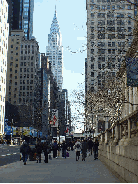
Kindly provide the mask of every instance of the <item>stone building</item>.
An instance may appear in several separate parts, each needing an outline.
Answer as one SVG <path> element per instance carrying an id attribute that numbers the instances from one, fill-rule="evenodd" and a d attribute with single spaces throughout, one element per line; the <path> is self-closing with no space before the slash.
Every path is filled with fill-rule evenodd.
<path id="1" fill-rule="evenodd" d="M 117 72 L 121 65 L 125 57 L 127 50 L 131 45 L 133 37 L 133 33 L 132 32 L 134 27 L 134 23 L 133 19 L 135 18 L 137 11 L 136 6 L 132 5 L 126 1 L 122 0 L 121 1 L 115 0 L 86 0 L 87 20 L 87 63 L 86 82 L 87 90 L 86 88 L 87 93 L 91 93 L 96 94 L 99 90 L 103 89 L 108 79 L 115 77 Z M 87 102 L 86 107 L 86 129 L 91 129 L 93 125 L 89 125 L 91 120 L 97 124 L 99 120 L 103 120 L 101 113 L 99 112 L 100 116 L 93 119 L 93 115 L 96 116 L 94 110 L 88 100 Z M 99 132 L 97 129 L 97 133 Z M 96 125 L 97 128 L 99 127 Z M 86 97 L 87 99 L 87 94 Z"/>
<path id="2" fill-rule="evenodd" d="M 35 93 L 37 80 L 38 80 L 37 73 L 39 69 L 39 63 L 40 59 L 38 58 L 39 52 L 39 47 L 37 41 L 34 39 L 29 40 L 25 40 L 24 34 L 24 30 L 15 30 L 11 32 L 11 36 L 9 36 L 9 45 L 8 59 L 7 72 L 7 76 L 6 89 L 7 87 L 6 96 L 6 101 L 13 105 L 18 106 L 20 113 L 22 113 L 22 117 L 26 117 L 27 118 L 21 121 L 27 122 L 25 121 L 29 122 L 28 123 L 32 121 L 34 114 Z M 27 119 L 28 116 L 29 119 Z"/>

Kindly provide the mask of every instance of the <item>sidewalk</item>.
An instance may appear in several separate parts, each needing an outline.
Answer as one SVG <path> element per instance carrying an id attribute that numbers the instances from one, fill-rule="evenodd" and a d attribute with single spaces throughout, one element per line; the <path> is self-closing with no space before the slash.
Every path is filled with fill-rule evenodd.
<path id="1" fill-rule="evenodd" d="M 44 163 L 44 157 L 42 153 L 42 163 L 36 163 L 36 161 L 27 161 L 27 165 L 23 165 L 23 161 L 19 161 L 3 166 L 0 167 L 0 182 L 3 183 L 27 183 L 75 183 L 108 183 L 116 183 L 120 182 L 116 177 L 112 175 L 108 169 L 104 166 L 100 160 L 94 160 L 92 156 L 87 157 L 85 162 L 80 160 L 76 163 L 75 156 L 75 151 L 69 151 L 70 157 L 66 159 L 61 157 L 57 159 L 55 159 L 49 160 L 49 163 Z"/>

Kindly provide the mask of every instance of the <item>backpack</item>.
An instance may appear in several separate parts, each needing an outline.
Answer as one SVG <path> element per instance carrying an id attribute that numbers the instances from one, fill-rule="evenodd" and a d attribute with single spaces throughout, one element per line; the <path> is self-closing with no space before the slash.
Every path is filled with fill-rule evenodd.
<path id="1" fill-rule="evenodd" d="M 80 144 L 77 144 L 77 148 L 80 148 Z"/>

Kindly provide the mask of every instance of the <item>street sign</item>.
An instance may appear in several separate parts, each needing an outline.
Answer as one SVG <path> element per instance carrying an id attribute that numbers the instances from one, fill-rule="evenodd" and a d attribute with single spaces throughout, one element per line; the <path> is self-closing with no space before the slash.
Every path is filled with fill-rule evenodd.
<path id="1" fill-rule="evenodd" d="M 58 110 L 56 109 L 52 109 L 52 120 L 53 124 L 51 124 L 51 128 L 52 127 L 55 128 L 53 127 L 58 127 Z"/>

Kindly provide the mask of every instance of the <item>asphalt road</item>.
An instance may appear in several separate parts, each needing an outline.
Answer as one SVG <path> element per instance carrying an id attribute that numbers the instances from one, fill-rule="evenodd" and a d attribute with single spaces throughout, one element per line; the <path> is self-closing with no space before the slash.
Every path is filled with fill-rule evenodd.
<path id="1" fill-rule="evenodd" d="M 0 166 L 1 166 L 11 163 L 15 162 L 20 160 L 20 146 L 14 146 L 0 145 Z"/>

